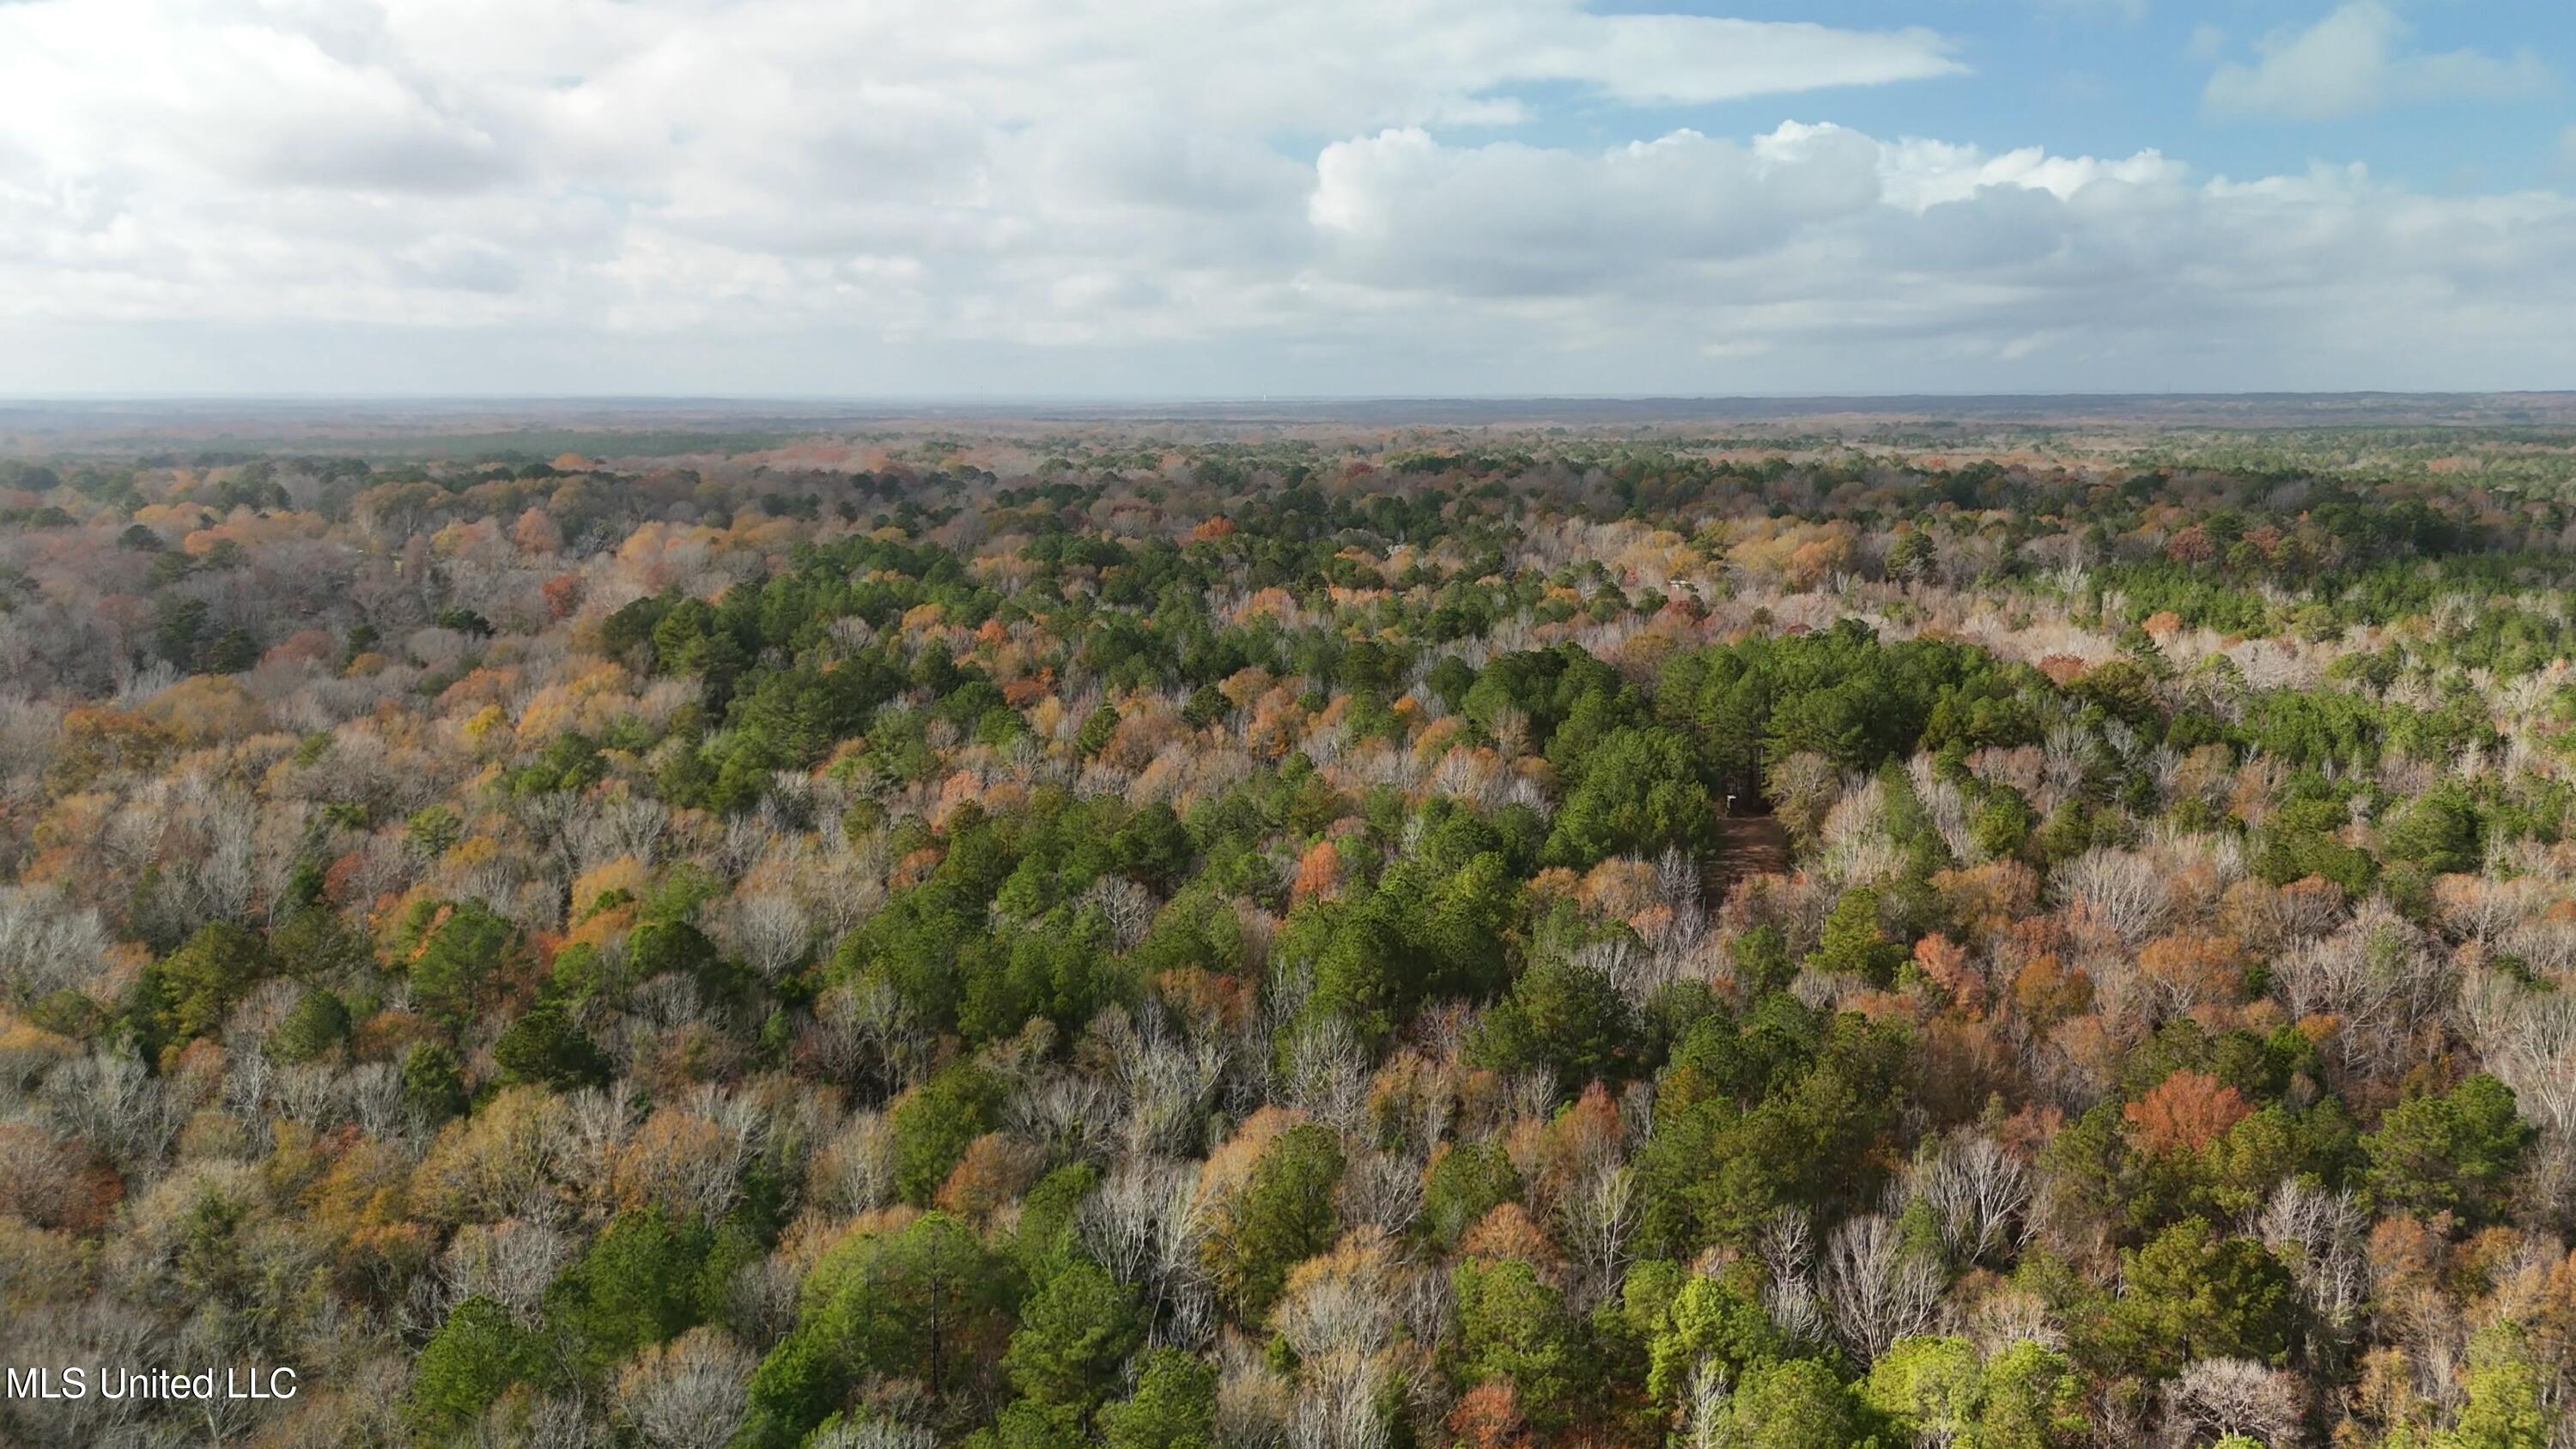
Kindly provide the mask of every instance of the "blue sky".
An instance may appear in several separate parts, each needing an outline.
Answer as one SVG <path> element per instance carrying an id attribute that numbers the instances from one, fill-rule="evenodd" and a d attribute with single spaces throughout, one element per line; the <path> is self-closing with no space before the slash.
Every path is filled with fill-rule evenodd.
<path id="1" fill-rule="evenodd" d="M 2403 55 L 2471 50 L 2498 59 L 2526 54 L 2548 73 L 2538 88 L 2495 95 L 2440 95 L 2343 110 L 2328 118 L 2233 115 L 2211 109 L 2204 92 L 2220 65 L 2258 65 L 2261 43 L 2310 31 L 2339 7 L 2286 0 L 2181 3 L 2171 0 L 1962 0 L 1903 6 L 1837 0 L 1750 0 L 1733 5 L 1611 3 L 1591 7 L 1602 13 L 1684 13 L 1817 23 L 1863 29 L 1920 24 L 1956 41 L 1963 73 L 1891 86 L 1846 88 L 1818 98 L 1816 113 L 1875 134 L 1928 134 L 2004 150 L 2037 142 L 2059 152 L 2119 155 L 2150 147 L 2188 158 L 2200 168 L 2242 178 L 2361 161 L 2377 174 L 2429 191 L 2470 192 L 2568 184 L 2576 163 L 2561 141 L 2576 116 L 2576 5 L 2563 0 L 2440 0 L 2387 7 L 2407 32 L 2395 48 Z M 1553 88 L 1529 134 L 1565 143 L 1605 142 L 1682 125 L 1722 132 L 1767 128 L 1783 105 L 1774 96 L 1701 107 L 1623 112 Z"/>
<path id="2" fill-rule="evenodd" d="M 0 393 L 768 394 L 968 397 L 2574 387 L 2576 369 L 2576 5 L 2423 0 L 1942 0 L 1924 5 L 1411 0 L 0 0 L 0 91 L 16 98 L 0 143 Z"/>
<path id="3" fill-rule="evenodd" d="M 1959 41 L 1974 74 L 1927 81 L 1917 99 L 1887 91 L 1855 96 L 1850 115 L 1857 126 L 1925 126 L 1998 148 L 2040 139 L 2052 149 L 2112 156 L 2151 146 L 2238 178 L 2299 170 L 2314 162 L 2365 162 L 2377 173 L 2432 191 L 2483 191 L 2566 181 L 2560 137 L 2576 113 L 2567 81 L 2576 76 L 2576 7 L 2563 0 L 2438 0 L 2390 9 L 2406 29 L 2397 54 L 2471 51 L 2497 58 L 2528 54 L 2550 72 L 2548 83 L 2525 93 L 2442 95 L 2338 111 L 2328 120 L 2214 113 L 2204 95 L 2220 64 L 2259 64 L 2264 41 L 2311 31 L 2334 7 L 2274 0 L 2126 5 L 2080 0 L 1958 0 L 1913 11 Z M 1868 24 L 1884 5 L 1744 5 L 1739 12 Z"/>

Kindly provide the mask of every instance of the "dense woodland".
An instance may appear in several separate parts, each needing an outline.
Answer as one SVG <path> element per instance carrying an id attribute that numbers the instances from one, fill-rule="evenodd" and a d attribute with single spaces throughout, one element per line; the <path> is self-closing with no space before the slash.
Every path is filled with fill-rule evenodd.
<path id="1" fill-rule="evenodd" d="M 0 1364 L 293 1365 L 292 1402 L 0 1402 L 0 1440 L 16 1444 L 904 1449 L 1499 1449 L 1503 1446 L 2521 1449 L 2576 1445 L 2576 492 L 2525 440 L 2437 469 L 2264 450 L 1962 462 L 1905 450 L 1542 437 L 1166 440 L 1137 435 L 853 442 L 846 468 L 769 455 L 432 462 L 189 451 L 0 462 Z"/>

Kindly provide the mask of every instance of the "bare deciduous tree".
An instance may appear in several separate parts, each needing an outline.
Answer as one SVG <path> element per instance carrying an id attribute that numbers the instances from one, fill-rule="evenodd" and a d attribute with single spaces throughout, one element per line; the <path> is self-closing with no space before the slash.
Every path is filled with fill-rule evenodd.
<path id="1" fill-rule="evenodd" d="M 1337 1015 L 1302 1024 L 1290 1038 L 1284 1064 L 1283 1100 L 1346 1133 L 1358 1130 L 1365 1107 L 1369 1075 L 1367 1055 L 1355 1032 Z"/>
<path id="2" fill-rule="evenodd" d="M 2332 935 L 2298 944 L 2280 953 L 2273 962 L 2273 988 L 2294 1018 L 2328 1014 L 2336 1019 L 2335 1043 L 2355 1070 L 2378 1079 L 2403 1067 L 2418 1030 L 2441 1010 L 2449 976 L 2419 929 L 2383 901 L 2373 898 Z"/>
<path id="3" fill-rule="evenodd" d="M 1017 1083 L 1004 1108 L 1008 1124 L 1015 1133 L 1067 1158 L 1107 1163 L 1118 1153 L 1120 1113 L 1115 1086 L 1097 1076 L 1064 1068 L 1041 1068 Z"/>
<path id="4" fill-rule="evenodd" d="M 1215 1035 L 1194 1035 L 1180 1030 L 1162 1010 L 1150 1004 L 1134 1017 L 1120 1010 L 1104 1011 L 1091 1029 L 1105 1051 L 1114 1085 L 1125 1100 L 1124 1138 L 1128 1151 L 1140 1153 L 1193 1153 L 1204 1149 L 1209 1112 L 1224 1079 L 1229 1053 L 1225 1042 Z"/>
<path id="5" fill-rule="evenodd" d="M 14 885 L 0 885 L 0 996 L 24 1004 L 87 980 L 101 969 L 111 941 L 95 909 L 76 908 L 57 893 Z"/>
<path id="6" fill-rule="evenodd" d="M 1846 1219 L 1829 1235 L 1819 1271 L 1819 1286 L 1837 1335 L 1864 1361 L 1875 1360 L 1896 1339 L 1932 1332 L 1940 1321 L 1944 1283 L 1938 1266 L 1902 1243 L 1890 1218 L 1873 1212 Z"/>
<path id="7" fill-rule="evenodd" d="M 2482 971 L 2471 974 L 2459 997 L 2459 1013 L 2464 1036 L 2477 1045 L 2488 1069 L 2514 1090 L 2518 1110 L 2534 1122 L 2563 1150 L 2576 1147 L 2576 1000 L 2567 992 L 2530 989 L 2501 972 Z"/>
<path id="8" fill-rule="evenodd" d="M 2254 1439 L 2273 1449 L 2293 1449 L 2300 1444 L 2305 1398 L 2296 1376 L 2242 1359 L 2210 1359 L 2193 1363 L 2165 1389 L 2164 1442 L 2179 1446 L 2235 1435 Z"/>
<path id="9" fill-rule="evenodd" d="M 1919 1157 L 1910 1187 L 1939 1216 L 1945 1240 L 1954 1252 L 1971 1261 L 1992 1258 L 2018 1247 L 2029 1236 L 2025 1216 L 2033 1195 L 2033 1181 L 2027 1165 L 1984 1135 L 1962 1134 L 1949 1138 Z"/>
<path id="10" fill-rule="evenodd" d="M 1763 1295 L 1765 1309 L 1786 1334 L 1800 1340 L 1820 1340 L 1830 1331 L 1825 1306 L 1818 1297 L 1814 1277 L 1814 1240 L 1811 1222 L 1804 1210 L 1785 1204 L 1766 1218 L 1755 1235 L 1755 1251 L 1764 1266 Z"/>
<path id="11" fill-rule="evenodd" d="M 2063 901 L 2090 909 L 2102 922 L 2133 945 L 2158 934 L 2170 918 L 2171 906 L 2165 869 L 2149 854 L 2096 846 L 2054 871 L 2051 883 Z"/>
<path id="12" fill-rule="evenodd" d="M 851 1215 L 871 1211 L 893 1200 L 895 1173 L 893 1129 L 882 1111 L 864 1109 L 854 1113 L 816 1159 L 816 1172 L 826 1199 Z"/>
<path id="13" fill-rule="evenodd" d="M 1143 1286 L 1149 1306 L 1165 1312 L 1184 1312 L 1207 1297 L 1199 1279 L 1197 1248 L 1205 1226 L 1199 1198 L 1197 1165 L 1185 1160 L 1134 1157 L 1116 1167 L 1076 1213 L 1076 1229 L 1091 1256 L 1122 1281 Z"/>
<path id="14" fill-rule="evenodd" d="M 1584 1310 L 1617 1290 L 1630 1260 L 1630 1243 L 1642 1214 L 1633 1171 L 1623 1163 L 1606 1163 L 1591 1170 L 1559 1198 L 1557 1207 L 1569 1257 L 1581 1270 L 1575 1275 L 1568 1301 Z"/>
<path id="15" fill-rule="evenodd" d="M 651 1449 L 722 1449 L 739 1425 L 748 1401 L 749 1380 L 758 1360 L 720 1328 L 694 1328 L 668 1344 L 648 1348 L 618 1376 L 614 1389 L 615 1414 Z"/>
<path id="16" fill-rule="evenodd" d="M 1152 922 L 1158 904 L 1150 891 L 1125 876 L 1105 874 L 1079 897 L 1078 905 L 1095 905 L 1103 912 L 1118 951 L 1132 950 L 1144 937 Z"/>
<path id="17" fill-rule="evenodd" d="M 744 958 L 765 977 L 774 981 L 803 958 L 810 944 L 811 924 L 808 915 L 792 896 L 776 892 L 762 892 L 742 898 L 734 910 L 734 931 Z"/>
<path id="18" fill-rule="evenodd" d="M 65 1134 L 85 1138 L 107 1152 L 113 1160 L 139 1171 L 157 1168 L 194 1106 L 168 1080 L 151 1076 L 133 1054 L 100 1051 L 65 1062 L 46 1076 L 41 1097 Z"/>
<path id="19" fill-rule="evenodd" d="M 440 1262 L 443 1293 L 450 1306 L 474 1295 L 490 1299 L 532 1323 L 546 1291 L 579 1246 L 570 1236 L 543 1224 L 509 1219 L 489 1225 L 469 1224 L 459 1230 Z"/>
<path id="20" fill-rule="evenodd" d="M 1423 1197 L 1421 1164 L 1395 1152 L 1363 1151 L 1351 1157 L 1336 1191 L 1339 1218 L 1346 1223 L 1376 1227 L 1390 1233 L 1401 1232 L 1420 1215 Z"/>
<path id="21" fill-rule="evenodd" d="M 1731 1394 L 1730 1378 L 1724 1365 L 1713 1358 L 1703 1358 L 1693 1369 L 1681 1411 L 1681 1443 L 1691 1449 L 1722 1449 Z"/>
<path id="22" fill-rule="evenodd" d="M 2365 1241 L 2368 1218 L 2349 1191 L 2331 1192 L 2312 1183 L 2290 1178 L 2276 1188 L 2260 1212 L 2254 1227 L 2265 1245 L 2296 1267 L 2299 1287 L 2319 1328 L 2331 1339 L 2348 1339 L 2358 1328 L 2369 1297 L 2370 1283 Z"/>
<path id="23" fill-rule="evenodd" d="M 920 1030 L 894 991 L 882 981 L 865 980 L 833 986 L 817 999 L 811 1041 L 826 1071 L 837 1081 L 871 1089 L 863 1094 L 869 1100 L 886 1100 L 920 1080 L 928 1072 L 932 1043 L 930 1033 Z"/>

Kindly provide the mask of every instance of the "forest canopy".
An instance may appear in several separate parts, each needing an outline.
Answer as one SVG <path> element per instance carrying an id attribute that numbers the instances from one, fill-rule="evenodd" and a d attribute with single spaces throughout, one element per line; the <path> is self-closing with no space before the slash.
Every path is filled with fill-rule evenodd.
<path id="1" fill-rule="evenodd" d="M 2576 1435 L 2576 698 L 2569 478 L 2532 439 L 2140 439 L 2121 449 L 1567 431 L 1029 428 L 583 457 L 91 451 L 0 464 L 0 1361 L 294 1366 L 295 1399 L 198 1405 L 0 1400 L 0 1440 L 131 1444 L 644 1446 L 649 1449 L 1362 1449 L 1592 1445 L 2547 1449 Z"/>

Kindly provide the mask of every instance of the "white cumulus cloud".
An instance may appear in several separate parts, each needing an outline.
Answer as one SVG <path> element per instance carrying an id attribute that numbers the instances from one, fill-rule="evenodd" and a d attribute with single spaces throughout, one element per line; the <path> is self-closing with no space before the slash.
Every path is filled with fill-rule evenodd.
<path id="1" fill-rule="evenodd" d="M 2214 115 L 2311 121 L 2337 118 L 2396 102 L 2449 98 L 2509 99 L 2544 91 L 2553 79 L 2547 66 L 2527 49 L 2502 58 L 2470 49 L 2436 52 L 2406 49 L 2411 27 L 2385 0 L 2350 0 L 2306 29 L 2273 34 L 2258 43 L 2256 63 L 2223 63 L 2210 77 L 2204 93 L 2205 106 Z"/>
<path id="2" fill-rule="evenodd" d="M 2563 193 L 2421 196 L 2349 168 L 2230 180 L 2153 149 L 2101 157 L 1834 125 L 1836 86 L 1903 83 L 1954 71 L 1957 47 L 1931 33 L 1595 12 L 1577 0 L 1305 0 L 1262 6 L 1185 0 L 40 0 L 0 6 L 0 82 L 14 119 L 0 134 L 0 390 L 1353 393 L 2548 385 L 2570 378 L 2576 207 Z M 1591 115 L 1776 93 L 1804 117 L 1737 135 L 1638 123 L 1634 142 L 1543 145 L 1493 126 L 1573 90 Z M 2390 31 L 2372 64 L 2403 75 L 2419 62 Z"/>

